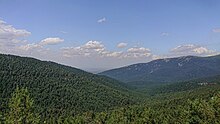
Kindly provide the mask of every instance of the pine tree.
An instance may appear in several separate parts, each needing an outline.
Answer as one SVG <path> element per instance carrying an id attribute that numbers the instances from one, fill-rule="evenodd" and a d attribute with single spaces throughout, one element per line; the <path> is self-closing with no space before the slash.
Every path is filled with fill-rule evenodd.
<path id="1" fill-rule="evenodd" d="M 35 123 L 33 124 L 39 123 L 39 116 L 34 114 L 33 111 L 33 99 L 31 99 L 27 89 L 19 89 L 18 86 L 13 94 L 12 92 L 12 96 L 10 100 L 9 101 L 9 111 L 6 117 L 6 123 L 11 124 L 30 124 Z"/>

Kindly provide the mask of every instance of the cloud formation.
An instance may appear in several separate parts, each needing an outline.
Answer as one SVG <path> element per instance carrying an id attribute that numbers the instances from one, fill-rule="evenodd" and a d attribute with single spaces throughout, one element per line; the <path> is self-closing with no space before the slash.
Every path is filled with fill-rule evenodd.
<path id="1" fill-rule="evenodd" d="M 76 67 L 81 68 L 112 68 L 142 62 L 148 62 L 155 59 L 168 57 L 172 57 L 192 55 L 204 56 L 215 55 L 219 53 L 204 46 L 193 44 L 180 45 L 172 49 L 165 55 L 157 55 L 148 48 L 142 46 L 138 47 L 137 46 L 129 47 L 128 48 L 127 43 L 122 42 L 116 45 L 118 49 L 119 48 L 125 48 L 121 49 L 109 50 L 102 42 L 94 40 L 89 41 L 83 44 L 78 46 L 74 46 L 59 48 L 48 47 L 48 45 L 55 45 L 64 42 L 64 39 L 57 37 L 49 37 L 37 42 L 31 42 L 24 39 L 32 33 L 24 29 L 17 29 L 3 21 L 0 20 L 0 52 L 3 53 L 34 57 L 37 58 L 47 60 L 54 61 Z M 220 32 L 216 28 L 213 32 Z M 167 35 L 166 33 L 162 35 Z"/>
<path id="2" fill-rule="evenodd" d="M 96 21 L 99 23 L 103 23 L 106 22 L 106 18 L 104 17 Z"/>
<path id="3" fill-rule="evenodd" d="M 41 41 L 33 43 L 32 41 L 32 43 L 26 40 L 26 37 L 31 35 L 31 32 L 28 31 L 24 29 L 18 29 L 12 26 L 1 20 L 0 21 L 0 52 L 3 53 L 19 55 L 25 56 L 29 56 L 43 59 L 42 58 L 50 60 L 54 51 L 46 47 L 48 45 L 54 45 L 63 42 L 64 40 L 57 37 L 53 38 L 52 37 L 44 39 Z"/>
<path id="4" fill-rule="evenodd" d="M 123 48 L 127 47 L 127 43 L 121 42 L 123 43 L 119 43 L 117 46 L 117 48 Z"/>
<path id="5" fill-rule="evenodd" d="M 63 42 L 64 40 L 57 37 L 52 38 L 52 37 L 44 39 L 39 43 L 42 45 L 55 45 Z"/>
<path id="6" fill-rule="evenodd" d="M 97 41 L 89 41 L 85 44 L 77 47 L 68 47 L 62 48 L 63 52 L 63 55 L 66 57 L 82 56 L 83 57 L 99 57 L 103 58 L 114 57 L 121 59 L 122 58 L 131 58 L 146 57 L 150 57 L 151 53 L 151 52 L 148 48 L 140 47 L 134 47 L 130 48 L 126 51 L 111 51 L 107 50 L 103 44 L 101 42 Z"/>
<path id="7" fill-rule="evenodd" d="M 18 43 L 21 43 L 26 41 L 22 38 L 29 36 L 31 33 L 23 29 L 17 29 L 12 26 L 13 25 L 9 25 L 5 22 L 1 20 L 0 21 L 0 45 L 3 47 L 7 47 L 14 46 Z"/>
<path id="8" fill-rule="evenodd" d="M 142 47 L 131 47 L 133 48 L 129 48 L 127 51 L 126 55 L 124 56 L 128 57 L 132 57 L 136 58 L 141 57 L 150 57 L 151 56 L 151 52 L 150 49 Z"/>
<path id="9" fill-rule="evenodd" d="M 89 41 L 85 44 L 77 47 L 68 47 L 62 48 L 64 55 L 64 56 L 68 57 L 75 56 L 87 56 L 96 55 L 102 53 L 104 51 L 105 51 L 104 45 L 100 42 L 96 41 Z"/>
<path id="10" fill-rule="evenodd" d="M 34 43 L 30 43 L 32 44 L 27 44 L 19 46 L 18 48 L 23 51 L 27 51 L 35 49 L 41 49 L 44 47 L 42 45 L 36 44 Z"/>
<path id="11" fill-rule="evenodd" d="M 208 48 L 202 46 L 191 44 L 186 44 L 188 45 L 183 45 L 177 46 L 177 47 L 172 49 L 171 52 L 172 53 L 180 56 L 187 55 L 204 55 L 202 56 L 212 55 L 216 53 L 216 51 L 208 49 Z"/>
<path id="12" fill-rule="evenodd" d="M 31 43 L 23 44 L 17 47 L 17 49 L 18 49 L 22 51 L 33 51 L 31 52 L 36 51 L 40 52 L 38 51 L 44 51 L 44 52 L 49 50 L 49 49 L 44 47 L 47 45 L 55 45 L 63 42 L 64 40 L 60 38 L 56 37 L 54 38 L 46 38 L 37 43 Z"/>

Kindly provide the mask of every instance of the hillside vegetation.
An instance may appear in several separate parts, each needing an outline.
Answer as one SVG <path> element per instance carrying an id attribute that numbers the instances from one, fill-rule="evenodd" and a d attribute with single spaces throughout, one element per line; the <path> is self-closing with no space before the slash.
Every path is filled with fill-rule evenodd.
<path id="1" fill-rule="evenodd" d="M 200 89 L 195 92 L 184 94 L 184 92 L 179 94 L 179 96 L 173 96 L 166 100 L 162 99 L 158 99 L 158 101 L 152 101 L 152 104 L 142 105 L 131 106 L 100 113 L 86 113 L 73 117 L 61 118 L 58 120 L 62 123 L 81 123 L 79 124 L 87 123 L 91 123 L 89 124 L 95 123 L 100 124 L 98 123 L 114 124 L 118 123 L 123 124 L 177 124 L 219 124 L 220 122 L 220 92 L 218 92 L 220 87 L 216 88 L 212 87 Z"/>
<path id="2" fill-rule="evenodd" d="M 148 63 L 144 63 L 136 64 L 120 68 L 110 70 L 100 73 L 100 75 L 104 75 L 127 83 L 135 86 L 139 86 L 141 87 L 145 85 L 148 86 L 158 84 L 163 84 L 168 82 L 172 82 L 187 81 L 189 80 L 201 78 L 213 76 L 220 75 L 220 55 L 216 55 L 218 56 L 204 57 L 189 56 L 174 58 L 160 59 L 152 61 Z"/>
<path id="3" fill-rule="evenodd" d="M 142 93 L 147 94 L 151 96 L 154 95 L 152 96 L 159 94 L 174 93 L 184 91 L 192 91 L 199 88 L 205 87 L 214 86 L 214 87 L 220 85 L 220 75 L 216 76 L 214 76 L 203 78 L 196 79 L 187 81 L 171 82 L 159 85 L 151 86 L 140 87 L 133 89 L 135 90 Z"/>
<path id="4" fill-rule="evenodd" d="M 211 124 L 220 124 L 220 86 L 218 85 L 214 87 L 212 86 L 199 88 L 193 91 L 189 92 L 181 92 L 170 95 L 167 94 L 155 97 L 150 101 L 146 102 L 146 104 L 142 104 L 124 107 L 116 109 L 101 112 L 97 112 L 89 111 L 82 114 L 76 115 L 61 115 L 58 117 L 50 116 L 46 118 L 41 118 L 41 115 L 33 111 L 33 99 L 31 99 L 27 89 L 19 89 L 18 86 L 9 101 L 9 110 L 5 113 L 0 113 L 0 122 L 5 122 L 9 124 L 13 124 L 15 123 L 19 124 L 28 123 L 36 123 L 34 124 L 42 123 L 55 124 L 53 123 L 64 124 L 113 124 L 117 123 L 124 124 L 143 124 L 147 123 L 152 124 L 177 124 L 186 124 L 184 123 L 193 124 Z"/>
<path id="5" fill-rule="evenodd" d="M 36 59 L 9 55 L 0 55 L 0 83 L 1 107 L 1 111 L 5 111 L 7 109 L 6 104 L 10 95 L 14 90 L 17 86 L 27 88 L 35 102 L 37 108 L 37 112 L 46 116 L 46 115 L 50 114 L 54 116 L 69 114 L 72 115 L 83 112 L 88 111 L 100 111 L 108 109 L 114 107 L 128 105 L 133 104 L 138 102 L 138 98 L 133 95 L 134 93 L 128 90 L 128 89 L 124 84 L 112 79 L 106 77 L 94 75 L 78 69 L 66 66 L 61 65 L 51 62 L 41 61 Z"/>
<path id="6" fill-rule="evenodd" d="M 152 124 L 186 124 L 220 124 L 220 76 L 203 77 L 186 81 L 171 82 L 163 84 L 159 83 L 155 86 L 137 87 L 130 86 L 128 83 L 124 83 L 108 77 L 92 74 L 79 69 L 62 65 L 52 62 L 42 61 L 31 58 L 8 55 L 0 55 L 0 111 L 0 123 L 15 124 L 36 124 L 40 123 L 57 124 L 128 124 L 143 124 L 147 123 Z M 213 57 L 214 61 L 218 56 Z"/>

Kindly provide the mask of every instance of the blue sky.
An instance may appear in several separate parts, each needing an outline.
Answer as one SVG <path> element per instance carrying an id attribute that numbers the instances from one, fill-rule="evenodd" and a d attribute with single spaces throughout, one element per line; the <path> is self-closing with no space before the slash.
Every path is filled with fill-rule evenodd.
<path id="1" fill-rule="evenodd" d="M 0 0 L 0 20 L 3 21 L 0 28 L 0 43 L 0 52 L 34 57 L 45 60 L 50 60 L 80 68 L 89 70 L 96 69 L 107 69 L 142 62 L 147 62 L 159 58 L 187 55 L 193 55 L 204 56 L 218 54 L 220 50 L 220 0 L 140 0 L 77 0 Z M 21 33 L 16 35 L 16 31 Z M 5 28 L 11 30 L 3 30 Z M 8 37 L 6 41 L 6 33 Z M 13 38 L 8 38 L 13 36 Z"/>

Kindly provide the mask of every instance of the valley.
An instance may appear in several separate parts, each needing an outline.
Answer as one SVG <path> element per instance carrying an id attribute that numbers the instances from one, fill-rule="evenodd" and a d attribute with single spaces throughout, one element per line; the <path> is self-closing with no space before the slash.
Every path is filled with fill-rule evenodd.
<path id="1" fill-rule="evenodd" d="M 123 80 L 126 74 L 128 79 L 135 80 L 142 72 L 145 77 L 149 76 L 142 71 L 144 70 L 148 73 L 149 68 L 153 69 L 154 67 L 147 67 L 150 65 L 154 65 L 154 63 L 167 63 L 163 60 L 157 60 L 144 64 L 133 65 L 120 69 L 112 70 L 97 75 L 75 68 L 58 64 L 50 61 L 43 61 L 32 58 L 22 57 L 11 55 L 0 54 L 0 77 L 1 105 L 0 109 L 3 117 L 10 111 L 9 100 L 11 100 L 11 95 L 17 87 L 18 94 L 20 89 L 26 88 L 34 102 L 33 107 L 33 113 L 37 113 L 40 117 L 38 121 L 40 123 L 44 122 L 49 123 L 135 123 L 171 123 L 184 121 L 191 123 L 194 116 L 189 112 L 198 112 L 189 106 L 195 105 L 205 105 L 200 108 L 202 113 L 204 110 L 204 117 L 200 117 L 200 113 L 197 113 L 200 121 L 207 121 L 211 123 L 218 123 L 219 107 L 220 76 L 218 75 L 219 56 L 216 56 L 205 58 L 190 57 L 192 62 L 185 64 L 188 68 L 178 70 L 182 75 L 190 73 L 197 76 L 193 77 L 185 77 L 184 81 L 179 73 L 170 73 L 169 80 L 154 83 L 157 80 L 164 79 L 164 73 L 168 73 L 164 70 L 170 71 L 174 71 L 177 63 L 178 63 L 180 58 L 174 58 L 170 60 L 171 64 L 160 65 L 161 71 L 156 74 L 157 79 L 150 81 L 146 80 L 140 85 L 138 81 L 137 84 L 131 83 Z M 123 79 L 118 79 L 107 74 L 117 73 L 117 77 L 123 77 Z M 213 109 L 212 113 L 206 113 L 206 109 Z M 216 64 L 215 69 L 207 65 L 211 64 Z M 138 69 L 139 66 L 145 66 L 140 68 L 141 70 L 133 72 L 133 71 Z M 213 70 L 213 73 L 208 72 L 211 76 L 207 75 L 207 70 L 209 71 Z M 189 57 L 185 57 L 180 62 L 184 61 Z M 173 65 L 175 65 L 174 70 L 170 70 Z M 180 112 L 181 115 L 175 115 L 176 112 Z M 191 73 L 192 69 L 195 70 L 200 69 Z M 204 75 L 202 70 L 206 70 Z M 2 118 L 2 123 L 6 118 Z M 215 97 L 215 101 L 211 100 Z M 210 108 L 206 108 L 207 104 Z M 130 67 L 136 67 L 133 69 Z M 200 68 L 202 65 L 203 69 Z M 218 102 L 214 104 L 213 102 Z"/>
<path id="2" fill-rule="evenodd" d="M 220 124 L 220 13 L 220 0 L 0 0 L 0 124 Z"/>

